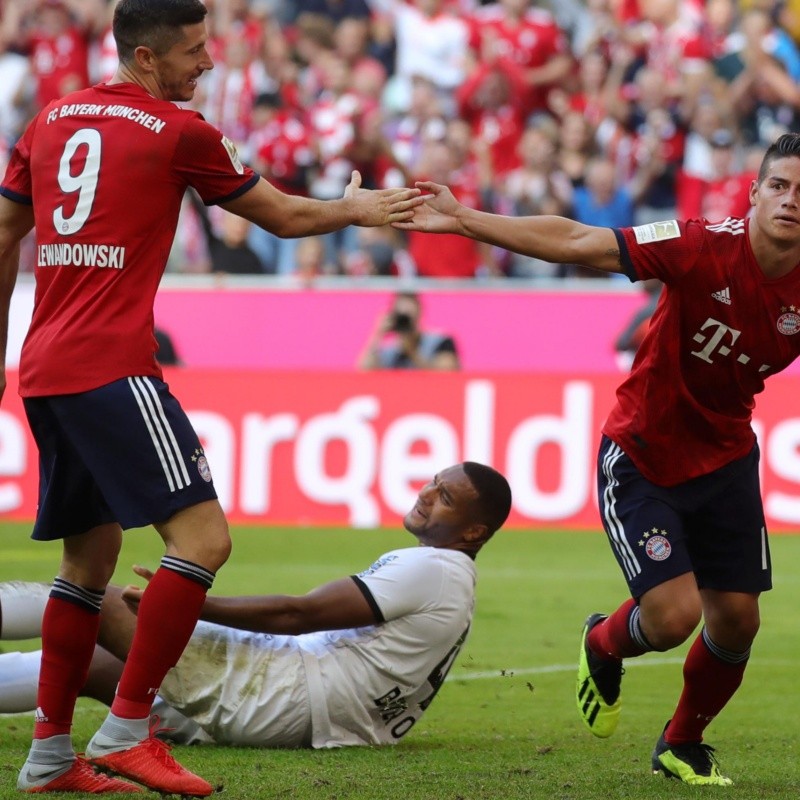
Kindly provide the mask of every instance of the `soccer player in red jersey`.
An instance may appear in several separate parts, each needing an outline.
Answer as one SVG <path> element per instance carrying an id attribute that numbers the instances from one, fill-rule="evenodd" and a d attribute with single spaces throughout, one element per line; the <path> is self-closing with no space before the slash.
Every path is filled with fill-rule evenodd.
<path id="1" fill-rule="evenodd" d="M 685 660 L 683 693 L 653 752 L 652 769 L 691 784 L 729 785 L 702 733 L 740 686 L 759 623 L 759 593 L 771 587 L 771 566 L 758 474 L 759 451 L 751 421 L 756 395 L 763 390 L 765 378 L 786 368 L 800 353 L 800 134 L 784 134 L 769 147 L 750 189 L 751 214 L 747 219 L 668 221 L 622 229 L 600 228 L 553 216 L 514 218 L 484 213 L 460 205 L 446 187 L 428 182 L 416 183 L 429 196 L 399 228 L 462 235 L 551 262 L 573 263 L 627 275 L 631 280 L 660 279 L 664 285 L 653 319 L 604 427 L 598 462 L 598 494 L 602 522 L 632 595 L 613 614 L 591 614 L 583 629 L 577 687 L 578 710 L 592 733 L 604 737 L 612 734 L 619 718 L 622 659 L 676 647 L 689 638 L 702 619 L 703 625 Z"/>
<path id="2" fill-rule="evenodd" d="M 216 495 L 208 461 L 185 413 L 162 379 L 153 331 L 153 300 L 169 254 L 183 193 L 192 186 L 206 204 L 217 204 L 283 237 L 322 234 L 351 224 L 382 225 L 406 218 L 419 200 L 419 190 L 362 191 L 356 171 L 342 198 L 325 202 L 283 194 L 241 163 L 232 144 L 197 114 L 173 103 L 192 99 L 199 77 L 214 66 L 206 50 L 205 6 L 198 0 L 120 0 L 112 23 L 121 65 L 111 81 L 66 96 L 42 109 L 15 147 L 0 192 L 0 340 L 5 343 L 8 308 L 18 266 L 18 243 L 35 223 L 37 244 L 35 309 L 20 364 L 20 389 L 40 456 L 40 498 L 33 539 L 63 539 L 63 560 L 44 616 L 43 659 L 33 744 L 17 781 L 22 791 L 140 792 L 140 786 L 96 773 L 94 767 L 122 775 L 161 793 L 204 797 L 214 791 L 209 783 L 181 767 L 148 729 L 151 704 L 164 675 L 177 661 L 195 625 L 206 594 L 231 547 L 227 524 Z M 88 745 L 85 758 L 75 756 L 70 735 L 75 700 L 85 680 L 97 637 L 100 603 L 119 554 L 123 529 L 154 524 L 167 550 L 142 603 L 131 653 L 109 715 Z M 5 387 L 5 371 L 0 369 L 0 390 Z"/>

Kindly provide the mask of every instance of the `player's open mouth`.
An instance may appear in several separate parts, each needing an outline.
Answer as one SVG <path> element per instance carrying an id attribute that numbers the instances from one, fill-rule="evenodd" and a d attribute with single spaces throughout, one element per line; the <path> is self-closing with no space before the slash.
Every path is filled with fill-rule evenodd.
<path id="1" fill-rule="evenodd" d="M 421 507 L 419 503 L 416 503 L 413 509 L 414 512 L 427 519 L 427 514 Z"/>

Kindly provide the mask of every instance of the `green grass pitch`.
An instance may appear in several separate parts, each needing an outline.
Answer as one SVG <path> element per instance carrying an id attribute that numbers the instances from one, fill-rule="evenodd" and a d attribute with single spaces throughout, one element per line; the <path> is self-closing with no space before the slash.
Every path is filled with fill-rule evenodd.
<path id="1" fill-rule="evenodd" d="M 775 536 L 772 540 L 775 586 L 762 600 L 762 627 L 742 689 L 708 732 L 707 740 L 716 747 L 724 773 L 735 779 L 733 788 L 690 787 L 650 775 L 649 754 L 678 697 L 684 648 L 665 654 L 652 654 L 628 663 L 623 685 L 623 710 L 619 729 L 610 740 L 594 740 L 577 717 L 574 698 L 575 665 L 581 626 L 589 611 L 613 609 L 625 596 L 625 586 L 603 535 L 591 532 L 503 531 L 478 555 L 478 603 L 472 634 L 441 692 L 419 725 L 396 747 L 313 752 L 214 747 L 177 748 L 176 755 L 189 767 L 223 788 L 224 797 L 251 800 L 274 798 L 328 800 L 505 800 L 528 799 L 569 800 L 724 797 L 728 800 L 799 797 L 800 701 L 797 664 L 800 651 L 800 536 Z M 301 593 L 324 581 L 360 571 L 385 550 L 413 543 L 409 535 L 400 530 L 352 531 L 333 529 L 236 528 L 232 558 L 217 577 L 215 593 Z M 57 569 L 60 545 L 30 542 L 27 526 L 0 523 L 0 579 L 50 580 Z M 32 727 L 32 715 L 0 716 L 0 800 L 19 797 L 14 787 L 17 770 L 24 759 Z M 115 582 L 128 583 L 132 563 L 156 566 L 161 544 L 154 531 L 131 531 L 127 535 Z M 98 703 L 80 701 L 74 731 L 77 749 L 83 747 L 105 713 Z M 3 650 L 37 647 L 39 642 L 1 643 Z"/>

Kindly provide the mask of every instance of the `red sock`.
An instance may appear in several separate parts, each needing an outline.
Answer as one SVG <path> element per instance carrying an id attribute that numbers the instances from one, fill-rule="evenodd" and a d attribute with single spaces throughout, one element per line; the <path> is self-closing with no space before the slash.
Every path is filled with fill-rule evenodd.
<path id="1" fill-rule="evenodd" d="M 178 661 L 195 627 L 206 596 L 207 588 L 197 582 L 162 566 L 157 571 L 144 592 L 138 612 L 138 618 L 133 641 L 110 711 L 121 718 L 142 719 L 148 716 L 157 691 L 165 675 Z"/>
<path id="2" fill-rule="evenodd" d="M 41 739 L 56 735 L 70 733 L 75 706 L 79 693 L 86 681 L 99 629 L 100 617 L 98 611 L 51 595 L 46 606 L 42 622 L 42 654 L 37 699 L 37 706 L 34 739 Z"/>
<path id="3" fill-rule="evenodd" d="M 602 658 L 611 658 L 622 659 L 641 655 L 651 649 L 642 645 L 631 636 L 630 627 L 630 616 L 638 609 L 635 600 L 631 598 L 627 600 L 615 611 L 602 622 L 594 626 L 588 635 L 588 645 L 595 654 Z"/>
<path id="4" fill-rule="evenodd" d="M 702 741 L 704 730 L 735 693 L 742 681 L 747 662 L 747 655 L 742 653 L 737 664 L 726 660 L 711 652 L 702 632 L 690 648 L 683 667 L 684 687 L 675 712 L 665 732 L 665 740 L 671 744 L 679 744 Z"/>

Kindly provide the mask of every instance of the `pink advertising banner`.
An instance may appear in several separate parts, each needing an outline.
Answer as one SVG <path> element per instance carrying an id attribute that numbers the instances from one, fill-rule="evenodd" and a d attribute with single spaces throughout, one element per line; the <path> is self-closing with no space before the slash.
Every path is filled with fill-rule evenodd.
<path id="1" fill-rule="evenodd" d="M 240 289 L 209 291 L 161 289 L 155 302 L 156 323 L 170 333 L 184 362 L 192 367 L 339 371 L 353 369 L 372 329 L 391 304 L 390 292 L 309 290 L 292 291 Z M 456 341 L 465 371 L 519 372 L 532 371 L 556 372 L 617 373 L 613 341 L 645 299 L 643 294 L 626 292 L 463 292 L 435 290 L 421 295 L 423 307 L 422 327 L 451 334 Z"/>
<path id="2" fill-rule="evenodd" d="M 390 306 L 393 292 L 362 289 L 236 287 L 229 285 L 210 285 L 200 288 L 174 287 L 168 283 L 160 289 L 155 302 L 155 322 L 170 334 L 185 365 L 192 368 L 338 372 L 354 370 L 370 334 Z M 621 375 L 613 343 L 645 300 L 644 293 L 606 286 L 603 290 L 467 290 L 427 289 L 421 292 L 423 329 L 443 331 L 455 337 L 464 372 Z M 33 305 L 33 283 L 19 282 L 11 304 L 7 367 L 16 368 Z M 800 375 L 800 361 L 784 373 Z"/>
<path id="3" fill-rule="evenodd" d="M 510 527 L 587 528 L 600 530 L 595 487 L 595 463 L 600 427 L 612 404 L 618 375 L 385 372 L 381 373 L 171 369 L 165 377 L 189 415 L 203 443 L 220 501 L 233 522 L 268 524 L 334 524 L 365 528 L 398 524 L 412 506 L 420 486 L 438 470 L 463 459 L 492 464 L 509 478 L 514 498 Z M 754 420 L 762 451 L 762 486 L 768 525 L 772 531 L 800 531 L 800 414 L 797 410 L 800 378 L 777 376 L 758 400 Z M 16 390 L 16 373 L 11 373 L 0 416 L 0 517 L 33 519 L 37 495 L 37 455 Z M 187 466 L 195 467 L 188 453 Z"/>

